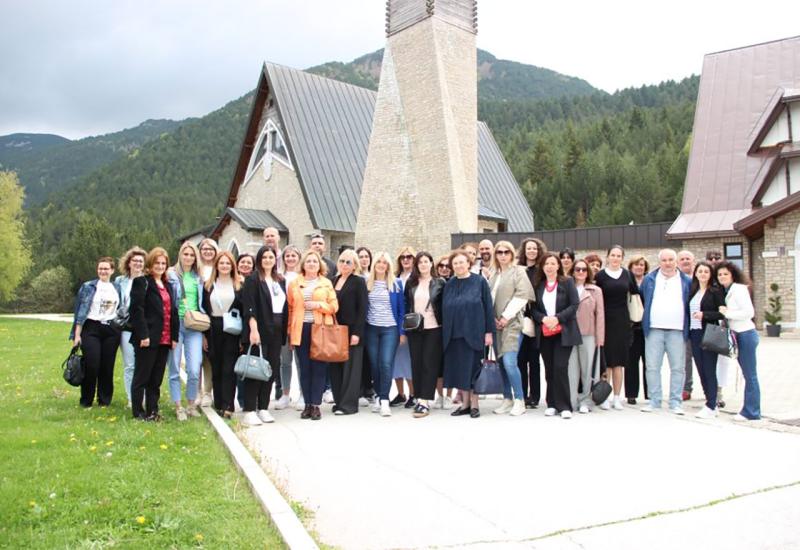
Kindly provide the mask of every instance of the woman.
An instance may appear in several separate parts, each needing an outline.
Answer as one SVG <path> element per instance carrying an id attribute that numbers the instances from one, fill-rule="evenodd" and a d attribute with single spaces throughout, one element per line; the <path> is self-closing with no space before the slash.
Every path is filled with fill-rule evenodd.
<path id="1" fill-rule="evenodd" d="M 446 410 L 451 410 L 453 405 L 452 392 L 452 388 L 444 389 L 443 380 L 443 375 L 437 379 L 437 396 L 434 402 L 434 407 Z M 436 275 L 441 278 L 446 282 L 452 277 L 452 270 L 449 261 L 449 255 L 444 255 L 439 258 L 436 264 Z"/>
<path id="2" fill-rule="evenodd" d="M 398 393 L 390 403 L 391 406 L 398 406 L 403 404 L 408 409 L 415 406 L 416 400 L 412 377 L 411 361 L 408 344 L 405 338 L 401 338 L 395 355 L 393 375 Z M 409 246 L 404 246 L 399 252 L 397 258 L 397 269 L 395 273 L 397 278 L 401 293 L 415 266 L 415 250 Z M 404 379 L 407 383 L 409 391 L 407 399 L 403 384 Z"/>
<path id="3" fill-rule="evenodd" d="M 719 307 L 719 312 L 725 316 L 728 326 L 736 335 L 738 344 L 738 361 L 745 381 L 744 402 L 741 411 L 734 416 L 733 421 L 757 420 L 761 418 L 760 403 L 760 387 L 757 375 L 756 349 L 759 343 L 759 337 L 752 319 L 755 314 L 746 279 L 738 266 L 728 261 L 723 261 L 717 265 L 717 278 L 719 283 L 725 291 L 725 305 Z"/>
<path id="4" fill-rule="evenodd" d="M 186 421 L 189 416 L 200 416 L 197 406 L 200 373 L 203 356 L 203 333 L 186 327 L 184 320 L 188 311 L 205 312 L 202 306 L 202 283 L 199 272 L 199 251 L 191 241 L 185 241 L 181 246 L 178 253 L 178 261 L 168 274 L 178 305 L 179 333 L 178 343 L 168 359 L 170 397 L 175 405 L 177 420 Z M 187 408 L 182 407 L 181 396 L 182 383 L 180 376 L 181 359 L 185 359 L 186 381 L 186 394 Z"/>
<path id="5" fill-rule="evenodd" d="M 376 393 L 371 412 L 379 412 L 383 416 L 391 416 L 389 395 L 396 351 L 401 338 L 405 339 L 402 327 L 404 309 L 402 288 L 392 275 L 392 260 L 388 253 L 382 252 L 376 254 L 372 270 L 367 281 L 368 303 L 365 334 L 366 338 L 366 348 L 372 370 L 372 378 Z"/>
<path id="6" fill-rule="evenodd" d="M 242 291 L 243 323 L 242 342 L 248 348 L 250 353 L 258 353 L 257 348 L 269 362 L 271 366 L 279 366 L 282 347 L 285 344 L 288 324 L 288 311 L 287 292 L 285 279 L 277 270 L 277 256 L 275 248 L 264 246 L 258 251 L 255 264 L 257 268 L 245 281 Z M 268 410 L 271 392 L 277 369 L 273 369 L 272 376 L 269 380 L 244 379 L 244 411 L 243 424 L 253 426 L 275 422 Z"/>
<path id="7" fill-rule="evenodd" d="M 628 310 L 628 295 L 638 295 L 639 291 L 633 276 L 622 265 L 624 254 L 623 248 L 617 244 L 608 249 L 606 265 L 595 277 L 595 284 L 602 289 L 605 309 L 605 322 L 607 338 L 605 340 L 604 352 L 607 366 L 606 376 L 611 372 L 613 391 L 613 402 L 611 397 L 600 406 L 605 410 L 613 409 L 620 410 L 624 409 L 620 396 L 624 375 L 624 370 L 629 361 L 629 351 L 633 335 Z"/>
<path id="8" fill-rule="evenodd" d="M 216 241 L 210 238 L 204 238 L 198 246 L 200 254 L 199 271 L 202 280 L 206 281 L 210 278 L 216 256 L 219 251 L 219 247 Z M 201 396 L 201 406 L 212 406 L 211 392 L 212 390 L 212 378 L 211 365 L 208 356 L 204 354 L 202 365 L 202 369 L 200 386 Z"/>
<path id="9" fill-rule="evenodd" d="M 253 272 L 255 268 L 255 259 L 253 255 L 249 253 L 243 253 L 239 255 L 237 262 L 237 269 L 241 282 L 244 283 L 245 279 L 250 276 Z"/>
<path id="10" fill-rule="evenodd" d="M 375 393 L 372 381 L 372 372 L 368 354 L 364 351 L 362 362 L 361 396 L 359 399 L 359 406 L 369 406 L 370 402 L 374 399 Z M 356 249 L 359 260 L 359 268 L 357 272 L 365 281 L 368 279 L 372 266 L 373 259 L 371 250 L 363 246 Z"/>
<path id="11" fill-rule="evenodd" d="M 444 358 L 444 386 L 461 390 L 462 396 L 461 406 L 452 412 L 451 416 L 469 415 L 472 419 L 480 416 L 478 395 L 473 392 L 474 382 L 480 371 L 485 348 L 492 346 L 495 321 L 490 288 L 485 278 L 470 271 L 471 265 L 469 254 L 463 250 L 457 250 L 451 254 L 450 261 L 455 276 L 445 284 L 442 301 L 442 323 Z"/>
<path id="12" fill-rule="evenodd" d="M 589 254 L 584 258 L 588 265 L 591 269 L 593 274 L 598 273 L 602 268 L 602 261 L 601 257 L 597 254 Z"/>
<path id="13" fill-rule="evenodd" d="M 442 374 L 443 360 L 441 318 L 442 293 L 445 283 L 444 279 L 432 276 L 433 258 L 430 253 L 423 251 L 416 255 L 413 271 L 404 288 L 405 313 L 418 313 L 421 317 L 421 323 L 418 330 L 406 332 L 410 354 L 413 378 L 416 382 L 417 401 L 413 415 L 417 418 L 428 416 L 430 412 L 430 401 L 435 398 L 437 381 Z"/>
<path id="14" fill-rule="evenodd" d="M 147 421 L 160 421 L 159 408 L 160 387 L 163 380 L 169 351 L 176 347 L 179 336 L 178 306 L 176 297 L 167 277 L 167 270 L 169 259 L 167 251 L 160 247 L 156 247 L 147 254 L 145 265 L 145 276 L 134 278 L 131 291 L 131 323 L 133 327 L 131 341 L 135 351 L 135 366 L 132 384 L 132 410 L 134 418 Z"/>
<path id="15" fill-rule="evenodd" d="M 367 248 L 362 246 L 356 249 L 356 253 L 358 257 L 358 269 L 357 273 L 366 279 L 371 269 L 373 259 L 371 251 Z"/>
<path id="16" fill-rule="evenodd" d="M 283 410 L 291 404 L 290 395 L 291 384 L 293 369 L 293 359 L 296 363 L 296 353 L 290 349 L 288 342 L 282 346 L 279 371 L 274 373 L 276 386 L 280 388 L 280 396 L 275 404 L 275 410 Z M 278 270 L 285 280 L 287 291 L 290 284 L 297 276 L 300 270 L 301 251 L 294 245 L 289 244 L 282 251 Z M 305 411 L 305 402 L 301 393 L 294 406 L 295 410 Z"/>
<path id="17" fill-rule="evenodd" d="M 503 240 L 496 243 L 494 247 L 494 269 L 489 282 L 494 303 L 494 313 L 497 335 L 496 344 L 498 359 L 503 366 L 504 399 L 500 407 L 494 410 L 495 415 L 508 413 L 512 416 L 518 416 L 526 413 L 521 375 L 518 365 L 518 353 L 522 331 L 522 320 L 525 308 L 534 297 L 533 287 L 527 276 L 526 268 L 515 263 L 515 250 L 510 242 Z"/>
<path id="18" fill-rule="evenodd" d="M 545 375 L 547 382 L 545 416 L 553 416 L 558 413 L 564 419 L 572 418 L 572 410 L 568 371 L 569 358 L 573 347 L 582 344 L 582 341 L 576 318 L 579 303 L 578 292 L 572 279 L 564 276 L 559 257 L 552 253 L 547 253 L 542 256 L 541 268 L 535 288 L 536 300 L 533 309 L 537 340 L 545 368 Z"/>
<path id="19" fill-rule="evenodd" d="M 705 419 L 717 416 L 717 354 L 703 349 L 701 345 L 705 328 L 709 323 L 718 324 L 724 317 L 720 311 L 720 307 L 725 306 L 725 301 L 721 290 L 715 280 L 712 266 L 707 261 L 698 261 L 695 267 L 690 292 L 689 308 L 690 316 L 690 326 L 689 335 L 692 348 L 692 354 L 699 373 L 706 400 L 705 406 L 694 415 L 698 418 Z"/>
<path id="20" fill-rule="evenodd" d="M 586 259 L 582 259 L 575 262 L 571 274 L 578 292 L 579 302 L 577 313 L 577 321 L 581 336 L 582 343 L 574 347 L 570 356 L 568 369 L 570 390 L 570 397 L 573 410 L 577 409 L 579 413 L 584 414 L 588 413 L 592 404 L 591 391 L 595 366 L 596 355 L 603 346 L 605 337 L 605 317 L 602 291 L 594 283 L 594 273 L 592 267 Z"/>
<path id="21" fill-rule="evenodd" d="M 301 388 L 304 397 L 305 407 L 300 417 L 304 419 L 321 420 L 320 406 L 325 386 L 328 367 L 327 363 L 311 359 L 310 354 L 312 330 L 312 325 L 321 323 L 338 312 L 338 302 L 331 281 L 326 278 L 327 266 L 318 252 L 309 249 L 302 257 L 300 272 L 289 285 L 288 293 L 289 311 L 289 340 L 292 347 L 297 351 Z"/>
<path id="22" fill-rule="evenodd" d="M 559 253 L 559 259 L 562 266 L 562 270 L 565 274 L 570 272 L 573 264 L 575 260 L 575 254 L 573 250 L 568 247 L 564 247 Z"/>
<path id="23" fill-rule="evenodd" d="M 632 326 L 632 339 L 629 348 L 628 361 L 625 365 L 624 374 L 624 381 L 625 393 L 628 404 L 635 405 L 639 394 L 639 382 L 641 377 L 644 391 L 644 399 L 649 399 L 646 376 L 645 341 L 641 322 L 634 322 Z M 638 291 L 640 290 L 645 276 L 651 268 L 648 261 L 643 255 L 637 255 L 632 257 L 628 263 L 628 270 L 632 275 Z M 639 368 L 641 362 L 641 376 Z"/>
<path id="24" fill-rule="evenodd" d="M 113 374 L 116 354 L 120 341 L 120 332 L 109 323 L 116 317 L 120 299 L 120 290 L 110 279 L 114 269 L 114 260 L 104 255 L 96 263 L 97 278 L 83 283 L 80 288 L 75 303 L 74 318 L 70 337 L 75 347 L 81 346 L 85 374 L 80 393 L 80 405 L 85 408 L 91 408 L 96 395 L 98 404 L 104 407 L 110 405 L 113 394 Z"/>
<path id="25" fill-rule="evenodd" d="M 335 403 L 333 409 L 335 415 L 347 415 L 357 413 L 361 391 L 364 345 L 364 333 L 368 302 L 366 282 L 357 272 L 359 264 L 358 256 L 351 248 L 340 253 L 337 263 L 337 275 L 333 283 L 339 306 L 337 313 L 337 321 L 340 325 L 347 326 L 350 342 L 348 362 L 338 363 L 331 363 L 329 368 L 333 395 Z"/>
<path id="26" fill-rule="evenodd" d="M 216 257 L 210 277 L 203 285 L 203 309 L 210 314 L 211 324 L 210 329 L 204 333 L 203 347 L 208 353 L 211 367 L 214 407 L 220 416 L 231 418 L 234 412 L 235 378 L 234 367 L 240 351 L 240 334 L 233 334 L 224 331 L 224 316 L 234 310 L 238 312 L 241 320 L 242 305 L 240 293 L 241 287 L 237 273 L 235 260 L 230 252 L 222 251 Z"/>
<path id="27" fill-rule="evenodd" d="M 518 367 L 521 373 L 522 387 L 526 408 L 534 409 L 538 407 L 541 395 L 540 354 L 536 337 L 523 334 L 518 355 Z M 535 238 L 526 238 L 521 242 L 518 253 L 518 264 L 525 267 L 527 275 L 532 287 L 536 284 L 538 271 L 540 267 L 540 259 L 548 251 L 544 242 Z M 525 308 L 525 316 L 532 320 L 532 303 Z"/>
<path id="28" fill-rule="evenodd" d="M 439 258 L 436 264 L 436 275 L 446 281 L 452 277 L 452 270 L 449 261 L 449 255 L 444 255 Z"/>
<path id="29" fill-rule="evenodd" d="M 138 247 L 133 247 L 126 252 L 119 261 L 121 275 L 115 279 L 114 283 L 120 294 L 119 310 L 126 310 L 130 316 L 130 294 L 133 279 L 144 274 L 146 251 Z M 122 330 L 120 338 L 120 348 L 122 352 L 123 368 L 123 377 L 129 409 L 131 405 L 131 386 L 135 363 L 134 349 L 130 342 L 131 330 Z"/>

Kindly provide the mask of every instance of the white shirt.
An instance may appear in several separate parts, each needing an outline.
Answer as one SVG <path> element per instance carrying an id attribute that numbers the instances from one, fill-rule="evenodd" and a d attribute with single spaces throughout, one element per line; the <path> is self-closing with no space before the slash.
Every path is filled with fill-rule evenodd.
<path id="1" fill-rule="evenodd" d="M 690 329 L 697 330 L 702 329 L 702 320 L 694 318 L 694 313 L 700 312 L 701 301 L 705 293 L 705 290 L 698 290 L 696 294 L 692 297 L 689 304 L 690 322 Z"/>
<path id="2" fill-rule="evenodd" d="M 283 289 L 279 283 L 270 278 L 265 280 L 265 284 L 269 289 L 271 294 L 272 310 L 273 314 L 282 314 L 284 306 L 286 302 L 286 295 Z"/>
<path id="3" fill-rule="evenodd" d="M 111 282 L 105 282 L 98 280 L 95 293 L 89 311 L 87 318 L 93 320 L 101 322 L 107 322 L 115 317 L 119 301 L 119 296 L 114 286 Z"/>
<path id="4" fill-rule="evenodd" d="M 650 324 L 651 328 L 671 330 L 684 330 L 684 307 L 682 285 L 680 274 L 677 270 L 672 277 L 665 277 L 660 270 L 656 276 L 655 286 L 650 309 Z"/>
<path id="5" fill-rule="evenodd" d="M 545 308 L 547 315 L 551 317 L 556 315 L 556 303 L 558 284 L 556 284 L 552 291 L 548 291 L 546 287 L 545 288 L 542 299 L 542 302 Z"/>
<path id="6" fill-rule="evenodd" d="M 215 317 L 221 317 L 228 312 L 234 301 L 235 297 L 235 293 L 232 280 L 224 282 L 219 279 L 214 283 L 210 297 L 211 307 L 211 315 Z"/>
<path id="7" fill-rule="evenodd" d="M 623 271 L 622 268 L 618 268 L 617 270 L 613 270 L 607 267 L 604 270 L 608 276 L 614 279 L 619 279 Z"/>
<path id="8" fill-rule="evenodd" d="M 576 285 L 576 286 L 578 293 L 579 299 L 581 298 L 585 290 L 585 289 L 584 285 Z"/>

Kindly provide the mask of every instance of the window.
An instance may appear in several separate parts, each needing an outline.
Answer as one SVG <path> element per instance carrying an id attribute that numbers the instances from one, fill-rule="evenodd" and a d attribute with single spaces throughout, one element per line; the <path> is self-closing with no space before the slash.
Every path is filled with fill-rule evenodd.
<path id="1" fill-rule="evenodd" d="M 273 154 L 279 155 L 283 159 L 288 161 L 288 157 L 282 136 L 280 134 L 277 130 L 273 128 L 269 132 L 270 149 Z"/>
<path id="2" fill-rule="evenodd" d="M 744 270 L 743 253 L 743 247 L 742 243 L 726 243 L 724 246 L 724 258 L 734 264 L 742 270 Z"/>
<path id="3" fill-rule="evenodd" d="M 247 183 L 254 172 L 258 169 L 259 165 L 263 164 L 264 179 L 269 181 L 272 171 L 272 159 L 278 160 L 288 168 L 292 168 L 285 142 L 276 124 L 271 120 L 267 120 L 263 130 L 256 143 L 245 178 L 245 183 Z"/>

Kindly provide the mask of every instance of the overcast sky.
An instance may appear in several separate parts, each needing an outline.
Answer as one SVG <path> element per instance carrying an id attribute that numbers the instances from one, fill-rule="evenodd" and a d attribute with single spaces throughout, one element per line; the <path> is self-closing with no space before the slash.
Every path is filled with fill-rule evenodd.
<path id="1" fill-rule="evenodd" d="M 181 118 L 204 115 L 254 88 L 263 59 L 302 69 L 331 60 L 347 61 L 384 46 L 384 0 L 21 0 L 0 0 L 0 135 L 17 132 L 56 133 L 73 139 L 132 127 L 149 118 Z M 630 0 L 551 2 L 528 0 L 479 0 L 478 46 L 502 58 L 540 66 L 582 78 L 607 91 L 699 74 L 704 53 L 797 35 L 800 30 L 800 2 L 779 0 L 764 4 L 734 0 L 677 0 L 656 3 Z"/>

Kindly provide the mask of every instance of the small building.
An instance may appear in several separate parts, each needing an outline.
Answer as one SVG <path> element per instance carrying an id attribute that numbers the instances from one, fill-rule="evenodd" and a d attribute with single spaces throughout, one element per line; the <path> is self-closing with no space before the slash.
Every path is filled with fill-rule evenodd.
<path id="1" fill-rule="evenodd" d="M 320 232 L 326 236 L 329 251 L 336 250 L 343 245 L 353 245 L 376 98 L 374 91 L 267 62 L 260 75 L 246 132 L 223 214 L 211 235 L 224 249 L 253 252 L 262 244 L 261 233 L 268 226 L 278 227 L 283 242 L 305 247 L 313 233 Z M 478 214 L 478 231 L 533 231 L 533 214 L 486 123 L 477 122 L 479 207 Z M 384 215 L 388 217 L 404 215 L 386 204 Z M 446 250 L 432 250 L 436 255 Z"/>
<path id="2" fill-rule="evenodd" d="M 709 249 L 720 250 L 725 258 L 739 264 L 753 281 L 753 291 L 758 318 L 762 319 L 771 283 L 778 283 L 784 306 L 783 327 L 796 327 L 800 312 L 800 306 L 796 294 L 800 279 L 800 36 L 705 55 L 700 83 L 681 213 L 666 234 L 676 245 L 688 249 L 701 256 Z"/>

